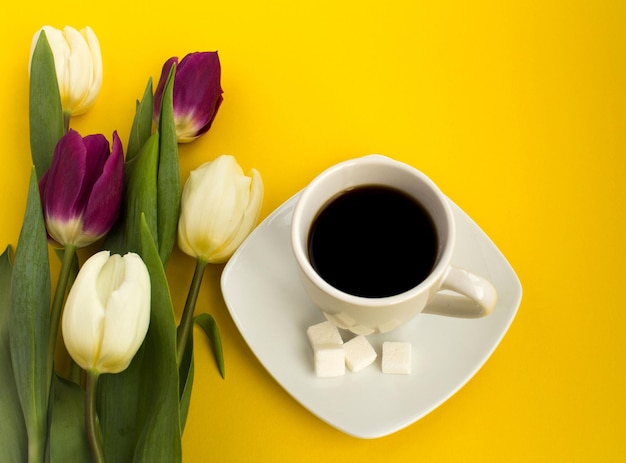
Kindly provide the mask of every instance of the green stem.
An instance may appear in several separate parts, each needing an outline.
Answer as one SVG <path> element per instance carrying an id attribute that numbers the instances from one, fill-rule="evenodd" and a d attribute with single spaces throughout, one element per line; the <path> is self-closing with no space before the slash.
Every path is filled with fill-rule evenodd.
<path id="1" fill-rule="evenodd" d="M 40 463 L 44 461 L 45 455 L 44 449 L 45 445 L 38 439 L 32 439 L 28 438 L 28 463 Z"/>
<path id="2" fill-rule="evenodd" d="M 193 325 L 193 315 L 199 292 L 203 276 L 207 263 L 201 259 L 197 259 L 196 266 L 190 287 L 180 323 L 177 330 L 177 366 L 180 367 L 188 338 Z"/>
<path id="3" fill-rule="evenodd" d="M 105 461 L 100 430 L 98 428 L 96 408 L 96 396 L 99 374 L 97 371 L 89 370 L 86 372 L 85 395 L 85 422 L 87 437 L 92 457 L 94 463 L 104 463 Z"/>
<path id="4" fill-rule="evenodd" d="M 48 378 L 51 380 L 54 369 L 54 362 L 55 350 L 59 324 L 64 300 L 74 257 L 77 249 L 71 245 L 67 245 L 64 250 L 60 273 L 58 279 L 51 310 L 50 327 L 48 343 Z"/>
<path id="5" fill-rule="evenodd" d="M 65 112 L 64 110 L 63 115 L 63 119 L 64 133 L 66 134 L 69 130 L 70 121 L 71 115 L 69 112 Z"/>

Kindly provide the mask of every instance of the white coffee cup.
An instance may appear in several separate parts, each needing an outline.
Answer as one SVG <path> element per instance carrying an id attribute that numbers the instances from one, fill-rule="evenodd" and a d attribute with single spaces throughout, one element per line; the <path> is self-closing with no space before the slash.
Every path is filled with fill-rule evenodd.
<path id="1" fill-rule="evenodd" d="M 294 210 L 291 226 L 291 244 L 305 290 L 315 305 L 319 307 L 326 318 L 341 328 L 363 335 L 387 332 L 405 323 L 420 313 L 425 313 L 470 318 L 475 318 L 489 315 L 496 305 L 497 295 L 494 286 L 485 278 L 450 264 L 455 244 L 455 226 L 453 214 L 446 198 L 436 185 L 425 175 L 410 165 L 379 155 L 370 155 L 338 163 L 319 174 L 301 193 Z M 336 288 L 324 280 L 313 267 L 308 256 L 308 236 L 314 220 L 329 201 L 341 193 L 356 187 L 367 185 L 386 185 L 402 191 L 415 199 L 425 207 L 433 221 L 437 236 L 438 247 L 436 260 L 431 272 L 423 281 L 412 288 L 399 294 L 382 297 L 363 297 L 347 293 Z"/>

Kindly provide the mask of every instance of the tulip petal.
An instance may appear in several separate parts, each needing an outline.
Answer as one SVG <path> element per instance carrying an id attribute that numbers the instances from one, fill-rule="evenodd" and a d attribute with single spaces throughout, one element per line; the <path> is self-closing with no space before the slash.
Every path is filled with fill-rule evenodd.
<path id="1" fill-rule="evenodd" d="M 196 137 L 198 137 L 205 133 L 210 129 L 220 107 L 223 101 L 223 97 L 221 93 L 214 101 L 211 105 L 213 109 L 212 113 L 210 117 L 203 126 L 198 129 Z"/>
<path id="2" fill-rule="evenodd" d="M 65 108 L 69 89 L 69 81 L 68 74 L 69 70 L 66 65 L 69 59 L 70 53 L 70 49 L 68 44 L 62 31 L 47 25 L 41 29 L 44 31 L 54 58 L 56 74 L 62 101 L 62 107 Z M 38 38 L 39 34 L 35 36 Z"/>
<path id="3" fill-rule="evenodd" d="M 207 162 L 191 172 L 189 177 L 183 189 L 181 200 L 181 207 L 178 230 L 179 240 L 179 245 L 184 252 L 194 257 L 199 256 L 203 256 L 209 252 L 205 249 L 200 249 L 201 247 L 197 242 L 196 235 L 200 233 L 204 234 L 208 234 L 208 232 L 201 222 L 209 213 L 208 210 L 211 204 L 210 198 L 206 198 L 206 203 L 201 209 L 201 196 L 205 194 L 204 192 L 200 193 L 201 181 L 205 173 L 209 171 L 209 166 L 213 163 Z"/>
<path id="4" fill-rule="evenodd" d="M 150 279 L 146 266 L 137 254 L 129 253 L 113 262 L 116 268 L 106 274 L 101 274 L 99 278 L 101 284 L 108 288 L 109 298 L 106 304 L 104 329 L 97 368 L 100 372 L 117 373 L 126 369 L 144 340 L 148 329 L 150 317 Z"/>
<path id="5" fill-rule="evenodd" d="M 63 314 L 62 325 L 63 338 L 67 349 L 72 357 L 82 368 L 95 370 L 101 373 L 118 373 L 126 368 L 143 342 L 148 329 L 150 314 L 150 279 L 146 266 L 138 255 L 130 253 L 124 256 L 110 255 L 110 251 L 100 251 L 87 260 L 81 269 L 70 291 Z"/>
<path id="6" fill-rule="evenodd" d="M 207 52 L 201 54 L 202 63 L 200 65 L 204 71 L 204 82 L 201 88 L 202 90 L 197 98 L 199 99 L 198 107 L 202 109 L 200 114 L 196 113 L 195 118 L 202 121 L 202 125 L 197 130 L 196 137 L 201 135 L 207 132 L 211 126 L 219 108 L 223 100 L 223 91 L 221 85 L 221 66 L 217 52 Z"/>
<path id="7" fill-rule="evenodd" d="M 41 178 L 40 187 L 49 236 L 62 245 L 71 244 L 78 247 L 83 247 L 102 237 L 112 226 L 118 215 L 122 195 L 124 162 L 121 142 L 115 131 L 113 135 L 113 151 L 110 153 L 108 140 L 101 134 L 92 135 L 82 138 L 75 130 L 70 130 L 57 144 L 51 167 Z"/>
<path id="8" fill-rule="evenodd" d="M 119 212 L 123 187 L 124 158 L 122 145 L 117 132 L 113 132 L 112 152 L 108 155 L 108 142 L 105 147 L 108 157 L 104 156 L 101 158 L 106 160 L 97 177 L 85 208 L 83 225 L 85 233 L 98 238 L 102 236 L 111 228 L 117 217 Z"/>
<path id="9" fill-rule="evenodd" d="M 221 263 L 228 259 L 254 227 L 259 216 L 263 197 L 263 183 L 257 170 L 252 170 L 250 177 L 245 176 L 233 156 L 223 155 L 207 163 L 192 171 L 183 191 L 178 232 L 178 239 L 181 250 L 191 256 L 200 258 L 210 263 Z"/>
<path id="10" fill-rule="evenodd" d="M 66 95 L 67 100 L 63 102 L 63 106 L 66 111 L 75 115 L 81 114 L 85 109 L 82 104 L 91 87 L 93 75 L 93 62 L 91 52 L 85 39 L 80 32 L 71 27 L 67 26 L 64 29 L 64 35 L 70 50 L 69 58 L 67 61 L 67 72 L 64 76 L 63 89 L 61 93 Z"/>
<path id="11" fill-rule="evenodd" d="M 177 232 L 177 244 L 181 251 L 188 255 L 192 257 L 201 257 L 201 255 L 196 252 L 195 248 L 189 240 L 188 237 L 188 233 L 187 229 L 183 225 L 183 213 L 181 209 L 181 215 L 179 221 L 179 226 Z"/>
<path id="12" fill-rule="evenodd" d="M 31 58 L 41 32 L 44 31 L 54 58 L 55 69 L 63 111 L 71 115 L 78 115 L 82 114 L 92 107 L 100 90 L 102 82 L 102 60 L 100 47 L 97 37 L 88 26 L 80 31 L 68 26 L 61 30 L 46 25 L 36 33 L 31 44 Z M 31 64 L 29 61 L 29 74 Z"/>
<path id="13" fill-rule="evenodd" d="M 100 91 L 103 78 L 103 69 L 100 45 L 97 37 L 90 27 L 87 27 L 81 30 L 81 33 L 85 39 L 91 55 L 92 70 L 92 74 L 90 77 L 90 83 L 88 91 L 82 101 L 80 107 L 76 108 L 74 115 L 82 114 L 92 107 Z"/>
<path id="14" fill-rule="evenodd" d="M 110 148 L 109 143 L 104 135 L 100 134 L 95 134 L 93 135 L 89 135 L 83 138 L 83 142 L 87 153 L 85 166 L 86 166 L 84 182 L 86 186 L 86 196 L 92 193 L 90 189 L 101 175 L 107 160 L 110 154 Z"/>
<path id="15" fill-rule="evenodd" d="M 174 90 L 174 110 L 178 135 L 180 141 L 191 141 L 206 132 L 210 127 L 223 98 L 220 82 L 221 68 L 217 52 L 199 52 L 186 55 L 177 68 Z"/>
<path id="16" fill-rule="evenodd" d="M 84 369 L 94 369 L 97 365 L 101 342 L 104 329 L 105 309 L 100 298 L 96 297 L 98 290 L 96 284 L 98 276 L 110 257 L 109 251 L 100 251 L 88 259 L 82 267 L 69 293 L 65 306 L 62 319 L 62 332 L 65 345 L 69 353 L 76 363 Z"/>
<path id="17" fill-rule="evenodd" d="M 182 241 L 183 245 L 188 244 L 192 251 L 191 255 L 200 256 L 207 259 L 234 233 L 240 222 L 240 218 L 248 203 L 249 187 L 250 179 L 244 176 L 241 169 L 232 156 L 223 155 L 191 172 L 189 179 L 183 191 L 179 235 L 183 234 Z"/>
<path id="18" fill-rule="evenodd" d="M 252 181 L 250 188 L 249 203 L 243 215 L 239 226 L 234 234 L 224 243 L 222 247 L 217 250 L 211 258 L 210 263 L 221 263 L 227 261 L 250 233 L 255 226 L 259 218 L 263 197 L 263 185 L 260 174 L 254 168 L 251 172 Z"/>
<path id="19" fill-rule="evenodd" d="M 76 131 L 70 130 L 57 144 L 51 166 L 47 174 L 47 179 L 45 183 L 44 212 L 47 218 L 64 221 L 79 217 L 82 211 L 81 200 L 83 195 L 87 158 L 87 151 L 82 138 Z"/>
<path id="20" fill-rule="evenodd" d="M 109 152 L 108 143 L 105 137 L 101 135 L 94 135 L 83 138 L 75 131 L 71 130 L 59 142 L 53 158 L 52 165 L 46 176 L 44 196 L 44 210 L 49 235 L 56 241 L 62 245 L 71 244 L 81 247 L 91 243 L 107 230 L 101 231 L 94 236 L 84 233 L 83 215 L 91 194 L 94 183 L 100 175 Z"/>
<path id="21" fill-rule="evenodd" d="M 179 80 L 181 84 L 175 97 L 181 110 L 192 110 L 196 107 L 201 107 L 212 106 L 210 103 L 214 102 L 218 99 L 222 92 L 220 81 L 221 75 L 221 66 L 217 52 L 189 53 L 181 62 L 178 69 L 179 75 Z"/>

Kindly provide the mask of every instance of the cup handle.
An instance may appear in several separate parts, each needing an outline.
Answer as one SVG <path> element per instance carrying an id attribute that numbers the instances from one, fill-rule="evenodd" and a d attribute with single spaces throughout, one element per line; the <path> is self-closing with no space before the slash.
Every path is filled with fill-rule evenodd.
<path id="1" fill-rule="evenodd" d="M 459 267 L 450 266 L 444 276 L 440 291 L 436 293 L 423 311 L 423 313 L 442 315 L 465 318 L 478 318 L 483 317 L 491 313 L 495 307 L 497 300 L 497 292 L 493 284 L 484 278 Z M 443 292 L 445 290 L 453 291 L 453 293 Z"/>

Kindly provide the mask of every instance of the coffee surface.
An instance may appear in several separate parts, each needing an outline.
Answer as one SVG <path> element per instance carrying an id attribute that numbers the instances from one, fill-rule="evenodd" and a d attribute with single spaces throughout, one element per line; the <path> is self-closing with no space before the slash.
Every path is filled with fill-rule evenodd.
<path id="1" fill-rule="evenodd" d="M 344 292 L 358 296 L 374 298 L 396 295 L 415 287 L 429 275 L 435 263 L 438 245 L 433 220 L 423 206 L 413 198 L 399 190 L 385 186 L 367 185 L 345 191 L 328 202 L 315 219 L 309 233 L 308 242 L 309 259 L 317 273 L 328 283 Z"/>

